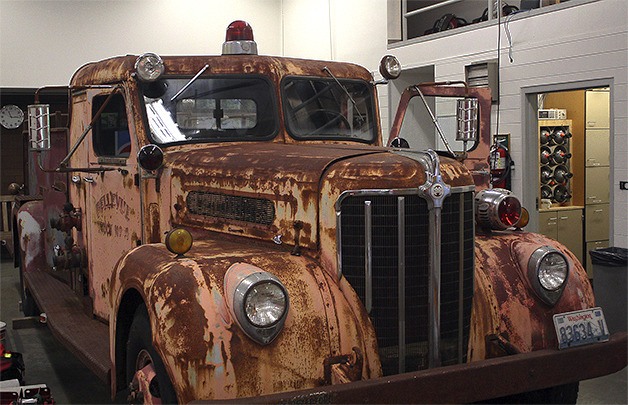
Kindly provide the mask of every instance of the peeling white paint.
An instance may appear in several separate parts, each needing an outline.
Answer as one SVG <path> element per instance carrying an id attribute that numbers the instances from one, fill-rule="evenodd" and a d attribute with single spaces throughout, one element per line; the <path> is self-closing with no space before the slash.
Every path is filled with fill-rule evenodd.
<path id="1" fill-rule="evenodd" d="M 17 216 L 17 222 L 19 227 L 22 231 L 20 237 L 20 247 L 25 253 L 24 264 L 27 269 L 33 261 L 41 251 L 43 247 L 43 244 L 39 237 L 43 231 L 40 225 L 34 217 L 28 211 L 20 211 Z"/>

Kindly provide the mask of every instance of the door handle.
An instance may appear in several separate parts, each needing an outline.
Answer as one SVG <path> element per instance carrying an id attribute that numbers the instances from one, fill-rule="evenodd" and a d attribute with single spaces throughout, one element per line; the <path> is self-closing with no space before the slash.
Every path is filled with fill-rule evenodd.
<path id="1" fill-rule="evenodd" d="M 84 177 L 83 176 L 83 181 L 87 183 L 94 183 L 94 178 L 90 176 L 91 177 L 86 177 L 88 176 Z"/>

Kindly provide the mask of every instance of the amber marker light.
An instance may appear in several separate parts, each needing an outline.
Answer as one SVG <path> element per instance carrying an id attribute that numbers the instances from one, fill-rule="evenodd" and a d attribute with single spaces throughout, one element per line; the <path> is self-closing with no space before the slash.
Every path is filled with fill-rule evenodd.
<path id="1" fill-rule="evenodd" d="M 521 207 L 521 212 L 520 217 L 518 221 L 514 226 L 515 226 L 515 228 L 521 229 L 525 227 L 529 222 L 529 213 L 527 209 L 523 207 Z"/>
<path id="2" fill-rule="evenodd" d="M 183 255 L 191 249 L 193 243 L 193 239 L 191 233 L 185 229 L 181 228 L 177 228 L 170 231 L 166 236 L 165 240 L 165 244 L 168 250 L 173 253 L 179 256 Z"/>

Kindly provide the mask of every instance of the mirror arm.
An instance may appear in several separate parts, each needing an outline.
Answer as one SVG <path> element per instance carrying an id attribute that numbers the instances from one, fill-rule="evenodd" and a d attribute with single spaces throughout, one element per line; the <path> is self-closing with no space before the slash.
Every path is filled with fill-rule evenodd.
<path id="1" fill-rule="evenodd" d="M 418 93 L 426 108 L 429 113 L 434 124 L 448 152 L 453 156 L 455 156 L 455 154 L 451 148 L 446 138 L 441 129 L 437 119 L 427 103 L 425 98 L 419 87 L 420 86 L 415 86 L 415 89 Z"/>
<path id="2" fill-rule="evenodd" d="M 109 171 L 118 171 L 124 174 L 128 174 L 128 171 L 126 169 L 116 168 L 99 167 L 91 168 L 82 168 L 62 167 L 60 165 L 53 169 L 48 169 L 44 168 L 41 159 L 41 153 L 38 153 L 38 157 L 37 161 L 39 169 L 43 172 L 48 173 L 67 173 L 72 172 L 97 173 L 101 173 Z"/>

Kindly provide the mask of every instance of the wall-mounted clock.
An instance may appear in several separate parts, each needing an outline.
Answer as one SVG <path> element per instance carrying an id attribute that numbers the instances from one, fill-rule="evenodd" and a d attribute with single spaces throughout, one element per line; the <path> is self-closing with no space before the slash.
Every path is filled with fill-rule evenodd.
<path id="1" fill-rule="evenodd" d="M 4 106 L 0 110 L 0 123 L 4 128 L 9 129 L 15 129 L 19 127 L 23 123 L 24 119 L 24 113 L 18 106 L 9 104 Z"/>

